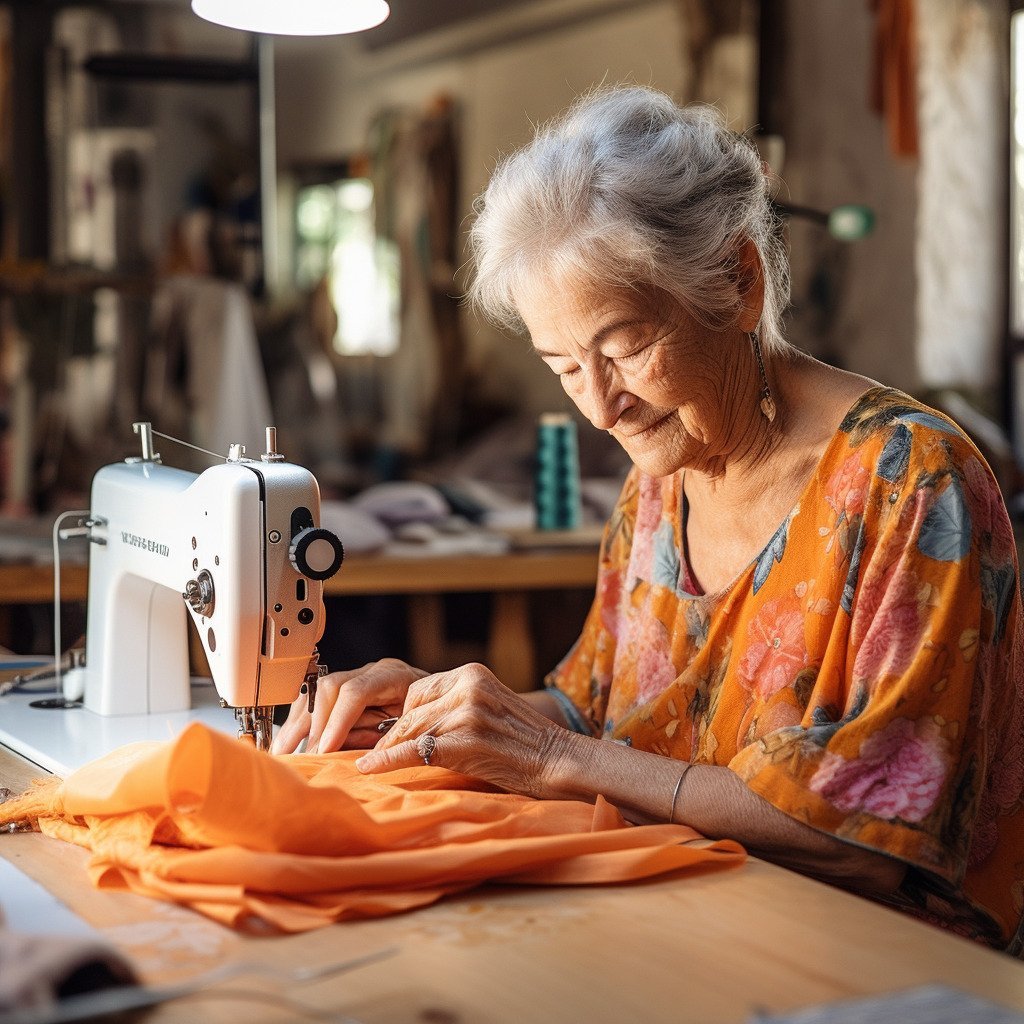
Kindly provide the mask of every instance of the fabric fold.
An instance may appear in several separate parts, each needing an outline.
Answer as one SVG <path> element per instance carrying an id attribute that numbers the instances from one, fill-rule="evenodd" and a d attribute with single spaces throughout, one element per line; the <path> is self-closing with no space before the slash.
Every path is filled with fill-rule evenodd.
<path id="1" fill-rule="evenodd" d="M 89 878 L 97 887 L 130 891 L 187 905 L 230 926 L 255 930 L 301 931 L 350 918 L 387 915 L 420 906 L 487 881 L 558 885 L 625 882 L 671 872 L 708 870 L 737 865 L 746 857 L 742 847 L 729 840 L 694 845 L 699 834 L 682 825 L 630 826 L 608 802 L 545 801 L 507 793 L 443 768 L 422 767 L 365 777 L 353 766 L 359 752 L 273 757 L 196 722 L 172 742 L 132 744 L 81 768 L 63 781 L 53 779 L 0 806 L 0 824 L 27 819 L 44 834 L 90 848 Z"/>

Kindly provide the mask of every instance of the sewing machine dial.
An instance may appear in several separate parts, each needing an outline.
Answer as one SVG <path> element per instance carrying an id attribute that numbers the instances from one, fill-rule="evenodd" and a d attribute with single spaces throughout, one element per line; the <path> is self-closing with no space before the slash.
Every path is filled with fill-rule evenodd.
<path id="1" fill-rule="evenodd" d="M 331 532 L 323 528 L 307 527 L 296 534 L 289 548 L 289 560 L 297 572 L 310 579 L 321 581 L 331 578 L 336 574 L 344 558 L 344 549 L 339 539 Z"/>

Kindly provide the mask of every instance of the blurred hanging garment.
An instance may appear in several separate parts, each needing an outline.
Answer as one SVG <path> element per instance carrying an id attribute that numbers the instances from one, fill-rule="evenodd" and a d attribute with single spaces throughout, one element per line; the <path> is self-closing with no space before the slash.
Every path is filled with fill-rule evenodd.
<path id="1" fill-rule="evenodd" d="M 223 923 L 242 929 L 303 931 L 346 919 L 386 915 L 426 905 L 490 879 L 510 883 L 560 885 L 622 882 L 688 869 L 696 872 L 741 864 L 746 854 L 733 840 L 705 841 L 690 828 L 679 825 L 630 826 L 610 803 L 542 800 L 496 791 L 490 786 L 442 768 L 420 767 L 364 777 L 353 764 L 360 752 L 276 757 L 196 723 L 171 742 L 131 744 L 82 768 L 64 780 L 53 779 L 0 806 L 0 824 L 27 820 L 47 835 L 92 849 L 88 876 L 98 888 L 126 890 L 187 905 Z"/>
<path id="2" fill-rule="evenodd" d="M 265 426 L 274 424 L 266 377 L 256 336 L 251 299 L 242 285 L 210 277 L 178 275 L 161 282 L 154 296 L 152 311 L 153 340 L 146 358 L 143 409 L 159 431 L 177 436 L 207 450 L 226 453 L 229 443 L 243 443 L 251 457 L 262 450 Z"/>
<path id="3" fill-rule="evenodd" d="M 917 57 L 914 0 L 868 0 L 875 14 L 874 53 L 871 87 L 871 107 L 886 119 L 890 152 L 897 157 L 915 158 L 919 155 Z"/>
<path id="4" fill-rule="evenodd" d="M 467 373 L 465 342 L 459 319 L 460 291 L 455 282 L 459 238 L 458 211 L 459 179 L 457 130 L 458 112 L 453 101 L 444 95 L 435 97 L 424 110 L 386 109 L 378 114 L 369 128 L 377 234 L 397 243 L 400 264 L 401 300 L 400 342 L 397 352 L 386 358 L 387 382 L 380 435 L 383 446 L 408 455 L 436 457 L 451 450 L 457 441 Z"/>

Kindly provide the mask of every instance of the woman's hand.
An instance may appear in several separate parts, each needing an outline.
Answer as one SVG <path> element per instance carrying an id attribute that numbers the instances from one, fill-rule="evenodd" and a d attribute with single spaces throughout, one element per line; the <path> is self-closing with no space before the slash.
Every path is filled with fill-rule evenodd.
<path id="1" fill-rule="evenodd" d="M 425 676 L 425 672 L 396 659 L 385 659 L 354 670 L 331 673 L 318 681 L 313 714 L 308 711 L 308 696 L 302 695 L 293 703 L 287 719 L 272 742 L 271 752 L 276 754 L 293 753 L 305 738 L 307 753 L 322 753 L 342 749 L 369 749 L 381 738 L 377 726 L 383 719 L 401 715 L 409 685 Z"/>
<path id="2" fill-rule="evenodd" d="M 356 765 L 364 772 L 380 772 L 424 763 L 418 741 L 429 733 L 436 741 L 429 762 L 498 785 L 506 790 L 538 797 L 557 797 L 550 780 L 569 733 L 497 680 L 486 667 L 474 663 L 454 670 L 422 677 L 409 686 L 400 720 Z"/>

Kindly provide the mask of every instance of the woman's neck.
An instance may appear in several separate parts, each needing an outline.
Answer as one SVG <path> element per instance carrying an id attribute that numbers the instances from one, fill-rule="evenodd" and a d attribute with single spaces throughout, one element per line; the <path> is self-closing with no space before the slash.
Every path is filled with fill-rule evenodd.
<path id="1" fill-rule="evenodd" d="M 775 416 L 770 420 L 761 407 L 764 383 L 751 345 L 749 352 L 742 352 L 724 376 L 722 392 L 708 403 L 708 412 L 720 426 L 708 442 L 699 460 L 685 468 L 688 480 L 710 495 L 721 496 L 759 489 L 778 469 L 777 456 L 784 447 L 791 428 L 790 402 L 775 370 L 784 357 L 764 358 L 765 372 L 775 407 Z"/>

